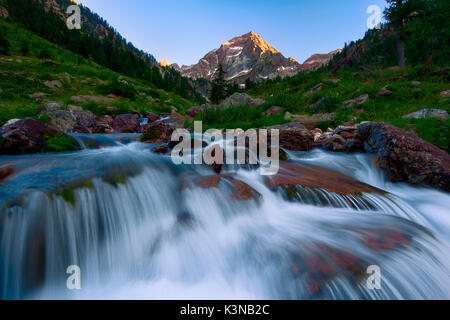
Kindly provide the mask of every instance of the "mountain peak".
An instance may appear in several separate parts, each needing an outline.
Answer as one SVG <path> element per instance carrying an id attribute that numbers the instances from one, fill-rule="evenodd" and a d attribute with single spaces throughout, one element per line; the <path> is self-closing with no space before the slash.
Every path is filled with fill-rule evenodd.
<path id="1" fill-rule="evenodd" d="M 243 83 L 249 78 L 253 81 L 258 81 L 261 79 L 269 79 L 279 77 L 292 76 L 296 74 L 300 71 L 300 65 L 293 59 L 286 58 L 277 50 L 252 30 L 244 35 L 238 36 L 222 44 L 219 49 L 212 50 L 195 65 L 181 68 L 180 72 L 184 75 L 193 79 L 204 78 L 209 80 L 213 79 L 220 64 L 226 72 L 226 79 L 238 83 Z"/>
<path id="2" fill-rule="evenodd" d="M 275 54 L 280 53 L 267 42 L 263 40 L 261 36 L 252 31 L 249 32 L 241 36 L 238 36 L 229 41 L 222 44 L 222 47 L 242 47 L 250 49 L 260 56 L 269 51 Z"/>

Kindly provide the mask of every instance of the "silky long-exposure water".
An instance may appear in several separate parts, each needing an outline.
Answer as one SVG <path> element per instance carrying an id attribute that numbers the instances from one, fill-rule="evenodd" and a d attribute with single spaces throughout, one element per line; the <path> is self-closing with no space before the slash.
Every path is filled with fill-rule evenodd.
<path id="1" fill-rule="evenodd" d="M 234 172 L 237 179 L 244 182 L 261 194 L 259 200 L 233 200 L 225 182 L 211 189 L 182 187 L 190 180 L 214 173 L 204 165 L 174 165 L 169 156 L 153 155 L 149 146 L 138 142 L 126 144 L 105 141 L 104 137 L 93 137 L 101 149 L 88 149 L 68 154 L 48 154 L 0 158 L 0 165 L 14 165 L 14 174 L 0 185 L 0 298 L 9 299 L 450 299 L 450 195 L 434 190 L 387 182 L 382 173 L 376 169 L 370 156 L 329 154 L 321 151 L 290 153 L 290 161 L 329 168 L 386 191 L 386 194 L 366 194 L 350 199 L 324 190 L 312 189 L 299 190 L 298 201 L 290 201 L 283 192 L 270 190 L 257 170 L 246 168 L 226 168 L 225 172 Z M 81 273 L 81 290 L 67 290 L 67 266 L 79 265 Z M 373 290 L 367 286 L 367 266 L 378 265 L 381 272 L 381 288 Z M 380 234 L 385 241 L 379 242 Z"/>

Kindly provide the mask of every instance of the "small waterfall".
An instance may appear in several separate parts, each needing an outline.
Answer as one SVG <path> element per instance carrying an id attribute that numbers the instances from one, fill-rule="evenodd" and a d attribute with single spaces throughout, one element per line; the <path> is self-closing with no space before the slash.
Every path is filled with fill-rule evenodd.
<path id="1" fill-rule="evenodd" d="M 261 195 L 258 199 L 241 200 L 233 198 L 228 179 L 219 183 L 217 188 L 183 188 L 187 183 L 214 173 L 205 166 L 175 166 L 169 158 L 151 153 L 147 145 L 134 141 L 132 136 L 123 144 L 124 137 L 115 137 L 108 146 L 101 134 L 77 138 L 95 140 L 100 148 L 67 154 L 2 157 L 0 161 L 14 161 L 16 174 L 0 187 L 0 298 L 5 299 L 267 299 L 450 299 L 449 256 L 450 240 L 449 195 L 435 190 L 416 188 L 402 184 L 390 185 L 372 165 L 370 157 L 357 155 L 336 155 L 319 151 L 289 154 L 293 161 L 318 165 L 339 171 L 384 190 L 387 194 L 340 195 L 326 190 L 297 187 L 293 190 L 270 190 L 257 170 L 228 168 L 234 179 L 244 182 Z M 73 291 L 66 289 L 67 267 L 72 265 L 80 266 L 82 289 Z M 381 291 L 367 288 L 367 266 L 380 266 L 382 278 Z"/>

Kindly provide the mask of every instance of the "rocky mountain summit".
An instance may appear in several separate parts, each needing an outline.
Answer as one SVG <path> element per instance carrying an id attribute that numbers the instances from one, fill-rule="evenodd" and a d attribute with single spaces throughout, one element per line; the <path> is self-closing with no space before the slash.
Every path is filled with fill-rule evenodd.
<path id="1" fill-rule="evenodd" d="M 212 50 L 195 65 L 180 67 L 174 63 L 172 67 L 180 72 L 185 76 L 194 79 L 202 78 L 212 80 L 220 64 L 227 71 L 226 79 L 235 83 L 243 83 L 248 79 L 255 82 L 261 79 L 270 79 L 278 77 L 286 77 L 295 75 L 300 71 L 301 65 L 294 59 L 285 57 L 257 34 L 252 31 L 244 35 L 235 38 L 222 44 L 220 48 Z"/>
<path id="2" fill-rule="evenodd" d="M 315 54 L 313 55 L 309 58 L 301 65 L 301 70 L 306 71 L 313 70 L 323 65 L 328 63 L 334 56 L 335 55 L 342 52 L 340 48 L 329 53 L 323 54 Z"/>

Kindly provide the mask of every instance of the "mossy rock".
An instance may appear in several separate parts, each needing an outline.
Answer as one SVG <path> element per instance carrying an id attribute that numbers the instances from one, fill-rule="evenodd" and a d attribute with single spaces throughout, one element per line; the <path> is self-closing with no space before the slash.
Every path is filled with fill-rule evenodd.
<path id="1" fill-rule="evenodd" d="M 72 137 L 65 134 L 49 134 L 44 136 L 44 142 L 42 146 L 39 151 L 44 153 L 49 152 L 65 152 L 81 150 L 75 138 Z"/>
<path id="2" fill-rule="evenodd" d="M 151 127 L 148 129 L 142 134 L 141 139 L 142 143 L 143 142 L 155 140 L 161 137 L 162 136 L 162 132 L 160 128 L 158 127 Z"/>
<path id="3" fill-rule="evenodd" d="M 89 179 L 82 179 L 74 181 L 71 182 L 55 191 L 56 192 L 47 193 L 47 194 L 52 201 L 54 195 L 62 197 L 65 201 L 69 203 L 73 206 L 75 206 L 75 191 L 77 190 L 87 188 L 85 189 L 93 190 L 94 188 L 91 178 L 87 178 Z"/>

